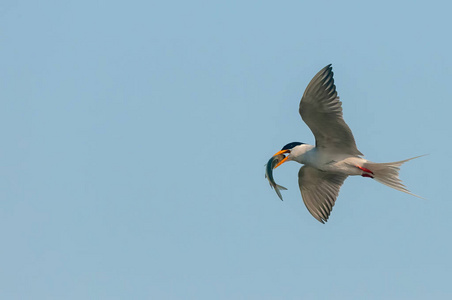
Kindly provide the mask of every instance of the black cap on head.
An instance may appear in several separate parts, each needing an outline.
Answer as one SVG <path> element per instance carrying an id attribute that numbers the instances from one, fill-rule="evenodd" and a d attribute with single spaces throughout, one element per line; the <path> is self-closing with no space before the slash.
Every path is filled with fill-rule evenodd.
<path id="1" fill-rule="evenodd" d="M 281 150 L 289 150 L 295 147 L 296 146 L 303 144 L 305 143 L 297 142 L 292 142 L 284 146 Z"/>

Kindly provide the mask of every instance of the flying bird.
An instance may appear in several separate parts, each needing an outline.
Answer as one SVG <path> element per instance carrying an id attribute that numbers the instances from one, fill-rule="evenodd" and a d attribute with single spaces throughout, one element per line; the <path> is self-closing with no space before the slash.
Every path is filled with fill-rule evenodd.
<path id="1" fill-rule="evenodd" d="M 343 119 L 342 103 L 339 99 L 334 82 L 331 63 L 318 72 L 309 83 L 300 101 L 299 112 L 303 120 L 311 130 L 315 137 L 315 146 L 299 142 L 293 142 L 286 145 L 270 159 L 266 174 L 271 186 L 275 188 L 282 201 L 279 190 L 271 175 L 271 171 L 287 161 L 295 161 L 304 165 L 300 169 L 298 175 L 299 186 L 303 200 L 308 210 L 314 218 L 323 223 L 327 221 L 338 196 L 340 188 L 348 176 L 358 175 L 375 180 L 390 187 L 417 197 L 407 189 L 399 178 L 399 171 L 402 164 L 417 157 L 395 162 L 385 163 L 375 163 L 362 158 L 363 154 L 358 150 L 352 132 Z M 278 157 L 277 161 L 273 157 Z"/>

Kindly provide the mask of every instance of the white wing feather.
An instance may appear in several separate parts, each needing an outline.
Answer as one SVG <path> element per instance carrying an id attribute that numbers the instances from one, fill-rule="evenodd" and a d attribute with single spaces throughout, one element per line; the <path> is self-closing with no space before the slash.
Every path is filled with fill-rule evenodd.
<path id="1" fill-rule="evenodd" d="M 324 149 L 340 153 L 354 155 L 362 155 L 362 153 L 358 150 L 352 133 L 350 129 L 343 119 L 342 104 L 337 95 L 336 88 L 334 84 L 333 74 L 331 65 L 328 65 L 315 75 L 307 87 L 300 102 L 299 112 L 302 118 L 314 134 L 316 141 L 316 147 L 321 150 Z"/>
<path id="2" fill-rule="evenodd" d="M 310 213 L 319 221 L 323 223 L 327 221 L 330 214 L 335 203 L 335 201 L 339 193 L 340 188 L 345 180 L 349 176 L 341 174 L 321 171 L 312 167 L 306 166 L 301 167 L 298 175 L 299 177 L 299 185 L 302 197 L 305 204 Z"/>

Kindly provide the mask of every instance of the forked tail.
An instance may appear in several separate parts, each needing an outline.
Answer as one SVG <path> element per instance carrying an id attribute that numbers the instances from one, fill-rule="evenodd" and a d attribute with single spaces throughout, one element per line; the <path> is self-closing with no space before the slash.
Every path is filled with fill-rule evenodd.
<path id="1" fill-rule="evenodd" d="M 423 198 L 410 192 L 402 182 L 399 178 L 399 173 L 401 165 L 406 162 L 425 155 L 415 157 L 401 161 L 386 163 L 379 163 L 367 162 L 362 166 L 365 168 L 372 171 L 372 177 L 377 181 L 392 188 L 423 199 Z"/>

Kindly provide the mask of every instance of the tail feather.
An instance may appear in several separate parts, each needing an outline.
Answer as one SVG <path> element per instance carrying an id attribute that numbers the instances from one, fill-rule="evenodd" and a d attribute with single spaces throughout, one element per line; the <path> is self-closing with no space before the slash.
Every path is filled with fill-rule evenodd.
<path id="1" fill-rule="evenodd" d="M 377 163 L 369 162 L 365 163 L 363 167 L 367 168 L 373 172 L 372 176 L 373 176 L 375 180 L 381 183 L 397 190 L 401 191 L 419 198 L 425 199 L 421 197 L 410 192 L 402 182 L 399 178 L 399 173 L 401 165 L 406 162 L 425 155 L 423 155 L 400 161 L 387 163 Z"/>

